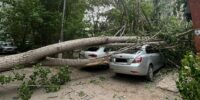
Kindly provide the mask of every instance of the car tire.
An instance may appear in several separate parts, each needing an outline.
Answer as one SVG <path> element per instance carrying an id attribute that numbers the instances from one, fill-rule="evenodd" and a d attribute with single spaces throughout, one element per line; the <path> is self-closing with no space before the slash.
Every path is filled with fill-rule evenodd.
<path id="1" fill-rule="evenodd" d="M 119 73 L 115 73 L 115 76 L 119 77 L 123 75 L 124 74 Z"/>
<path id="2" fill-rule="evenodd" d="M 146 78 L 148 81 L 153 81 L 154 78 L 152 77 L 154 77 L 153 72 L 153 65 L 151 63 L 149 66 L 148 72 Z"/>

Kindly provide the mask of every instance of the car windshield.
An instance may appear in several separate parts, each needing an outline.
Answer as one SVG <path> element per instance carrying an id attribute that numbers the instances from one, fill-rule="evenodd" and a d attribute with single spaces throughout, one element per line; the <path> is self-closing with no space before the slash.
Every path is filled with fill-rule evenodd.
<path id="1" fill-rule="evenodd" d="M 96 51 L 100 48 L 96 47 L 91 47 L 86 50 L 87 51 Z"/>

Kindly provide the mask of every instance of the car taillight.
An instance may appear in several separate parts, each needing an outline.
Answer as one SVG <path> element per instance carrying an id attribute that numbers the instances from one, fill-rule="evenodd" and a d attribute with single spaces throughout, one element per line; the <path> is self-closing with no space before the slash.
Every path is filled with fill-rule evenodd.
<path id="1" fill-rule="evenodd" d="M 93 57 L 97 57 L 97 55 L 95 54 L 91 54 L 87 56 Z"/>
<path id="2" fill-rule="evenodd" d="M 141 63 L 143 58 L 141 57 L 136 57 L 133 62 L 134 63 Z"/>

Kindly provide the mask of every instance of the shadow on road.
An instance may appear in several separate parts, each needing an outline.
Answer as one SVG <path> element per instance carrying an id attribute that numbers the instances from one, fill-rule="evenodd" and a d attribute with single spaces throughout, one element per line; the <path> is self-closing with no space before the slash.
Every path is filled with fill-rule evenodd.
<path id="1" fill-rule="evenodd" d="M 145 81 L 145 83 L 150 81 L 147 81 L 145 77 L 143 76 L 138 76 L 130 75 L 122 74 L 116 73 L 118 74 L 114 74 L 112 77 L 114 80 L 126 82 L 135 83 L 144 83 Z"/>
<path id="2" fill-rule="evenodd" d="M 96 66 L 86 67 L 79 70 L 82 71 L 93 73 L 105 72 L 109 70 L 109 66 L 107 65 L 98 65 L 100 66 Z"/>

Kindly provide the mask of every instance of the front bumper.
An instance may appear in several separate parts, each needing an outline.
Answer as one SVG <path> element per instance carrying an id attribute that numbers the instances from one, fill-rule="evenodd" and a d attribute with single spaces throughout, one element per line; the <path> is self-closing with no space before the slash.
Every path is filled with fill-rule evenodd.
<path id="1" fill-rule="evenodd" d="M 4 49 L 3 48 L 2 53 L 13 53 L 17 51 L 14 49 Z"/>
<path id="2" fill-rule="evenodd" d="M 148 66 L 146 66 L 143 64 L 138 63 L 134 64 L 130 64 L 116 63 L 109 63 L 109 65 L 111 69 L 112 70 L 117 73 L 127 74 L 134 75 L 142 76 L 147 75 L 148 70 Z"/>

